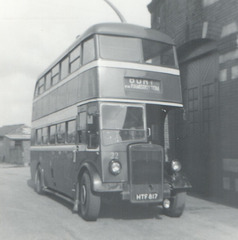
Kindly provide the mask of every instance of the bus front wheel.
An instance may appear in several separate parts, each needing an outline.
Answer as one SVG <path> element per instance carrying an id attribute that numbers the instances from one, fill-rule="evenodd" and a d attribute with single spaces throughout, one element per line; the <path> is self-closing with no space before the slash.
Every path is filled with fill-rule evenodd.
<path id="1" fill-rule="evenodd" d="M 92 191 L 91 186 L 91 180 L 88 172 L 84 172 L 81 179 L 80 188 L 80 201 L 81 215 L 85 220 L 90 221 L 96 221 L 98 217 L 100 210 L 101 200 L 100 196 L 97 195 Z"/>
<path id="2" fill-rule="evenodd" d="M 171 200 L 170 207 L 168 209 L 164 208 L 164 211 L 167 216 L 174 217 L 180 217 L 182 214 L 184 210 L 185 206 L 186 192 L 178 192 L 180 193 L 176 193 L 170 200 Z"/>

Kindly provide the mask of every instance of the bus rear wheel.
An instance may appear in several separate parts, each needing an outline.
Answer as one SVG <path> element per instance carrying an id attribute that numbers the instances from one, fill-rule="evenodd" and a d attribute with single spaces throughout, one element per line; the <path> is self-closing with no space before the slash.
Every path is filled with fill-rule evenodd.
<path id="1" fill-rule="evenodd" d="M 42 181 L 41 170 L 40 166 L 38 166 L 35 173 L 34 186 L 35 191 L 39 194 L 43 194 L 43 186 Z"/>
<path id="2" fill-rule="evenodd" d="M 185 206 L 186 192 L 178 192 L 180 193 L 176 193 L 170 200 L 171 201 L 170 206 L 168 209 L 164 208 L 164 211 L 165 215 L 172 217 L 180 217 L 183 213 Z"/>
<path id="3" fill-rule="evenodd" d="M 87 221 L 96 221 L 98 217 L 100 210 L 101 202 L 101 198 L 92 191 L 91 186 L 91 180 L 88 172 L 84 172 L 80 183 L 80 202 L 81 216 Z"/>

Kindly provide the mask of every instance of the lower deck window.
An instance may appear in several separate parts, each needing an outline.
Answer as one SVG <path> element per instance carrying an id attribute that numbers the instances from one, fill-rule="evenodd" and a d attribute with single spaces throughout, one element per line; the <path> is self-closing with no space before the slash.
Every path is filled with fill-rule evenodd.
<path id="1" fill-rule="evenodd" d="M 50 144 L 55 144 L 55 139 L 56 129 L 56 125 L 52 125 L 54 126 L 50 126 L 50 136 L 49 141 L 50 139 Z"/>

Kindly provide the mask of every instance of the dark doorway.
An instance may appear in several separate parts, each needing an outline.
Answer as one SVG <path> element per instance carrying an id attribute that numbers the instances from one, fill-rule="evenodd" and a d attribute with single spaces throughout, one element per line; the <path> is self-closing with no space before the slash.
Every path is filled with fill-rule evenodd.
<path id="1" fill-rule="evenodd" d="M 204 196 L 209 196 L 212 191 L 213 186 L 212 185 L 217 176 L 216 168 L 217 154 L 218 137 L 217 120 L 217 87 L 218 59 L 216 52 L 209 52 L 208 54 L 204 54 L 188 60 L 180 65 L 184 104 L 186 115 L 186 120 L 181 122 L 181 111 L 177 113 L 175 124 L 176 134 L 176 151 L 179 158 L 182 163 L 187 174 L 193 186 L 193 191 Z"/>

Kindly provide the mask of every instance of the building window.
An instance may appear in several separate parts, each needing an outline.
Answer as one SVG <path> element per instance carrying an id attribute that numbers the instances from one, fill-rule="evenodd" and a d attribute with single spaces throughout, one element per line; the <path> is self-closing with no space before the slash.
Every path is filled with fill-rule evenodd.
<path id="1" fill-rule="evenodd" d="M 199 105 L 198 92 L 198 88 L 196 87 L 197 88 L 192 88 L 188 90 L 188 114 L 189 128 L 189 132 L 191 136 L 193 133 L 197 133 L 199 130 L 199 113 L 198 115 L 199 109 Z"/>
<path id="2" fill-rule="evenodd" d="M 214 85 L 212 84 L 208 84 L 203 86 L 202 91 L 203 98 L 202 103 L 203 123 L 203 130 L 204 132 L 208 132 L 210 128 L 211 123 L 214 115 Z"/>
<path id="3" fill-rule="evenodd" d="M 220 70 L 219 76 L 219 80 L 220 82 L 224 82 L 227 81 L 227 69 L 224 69 Z"/>
<path id="4" fill-rule="evenodd" d="M 238 28 L 237 30 L 237 26 L 236 22 L 233 22 L 227 25 L 223 26 L 222 30 L 221 37 L 225 37 L 237 32 Z"/>
<path id="5" fill-rule="evenodd" d="M 206 7 L 211 5 L 219 1 L 220 0 L 203 0 L 203 6 Z"/>
<path id="6" fill-rule="evenodd" d="M 231 69 L 232 79 L 238 79 L 238 66 L 233 66 Z"/>
<path id="7" fill-rule="evenodd" d="M 15 143 L 15 148 L 20 147 L 22 147 L 22 141 L 20 140 L 16 140 Z"/>

